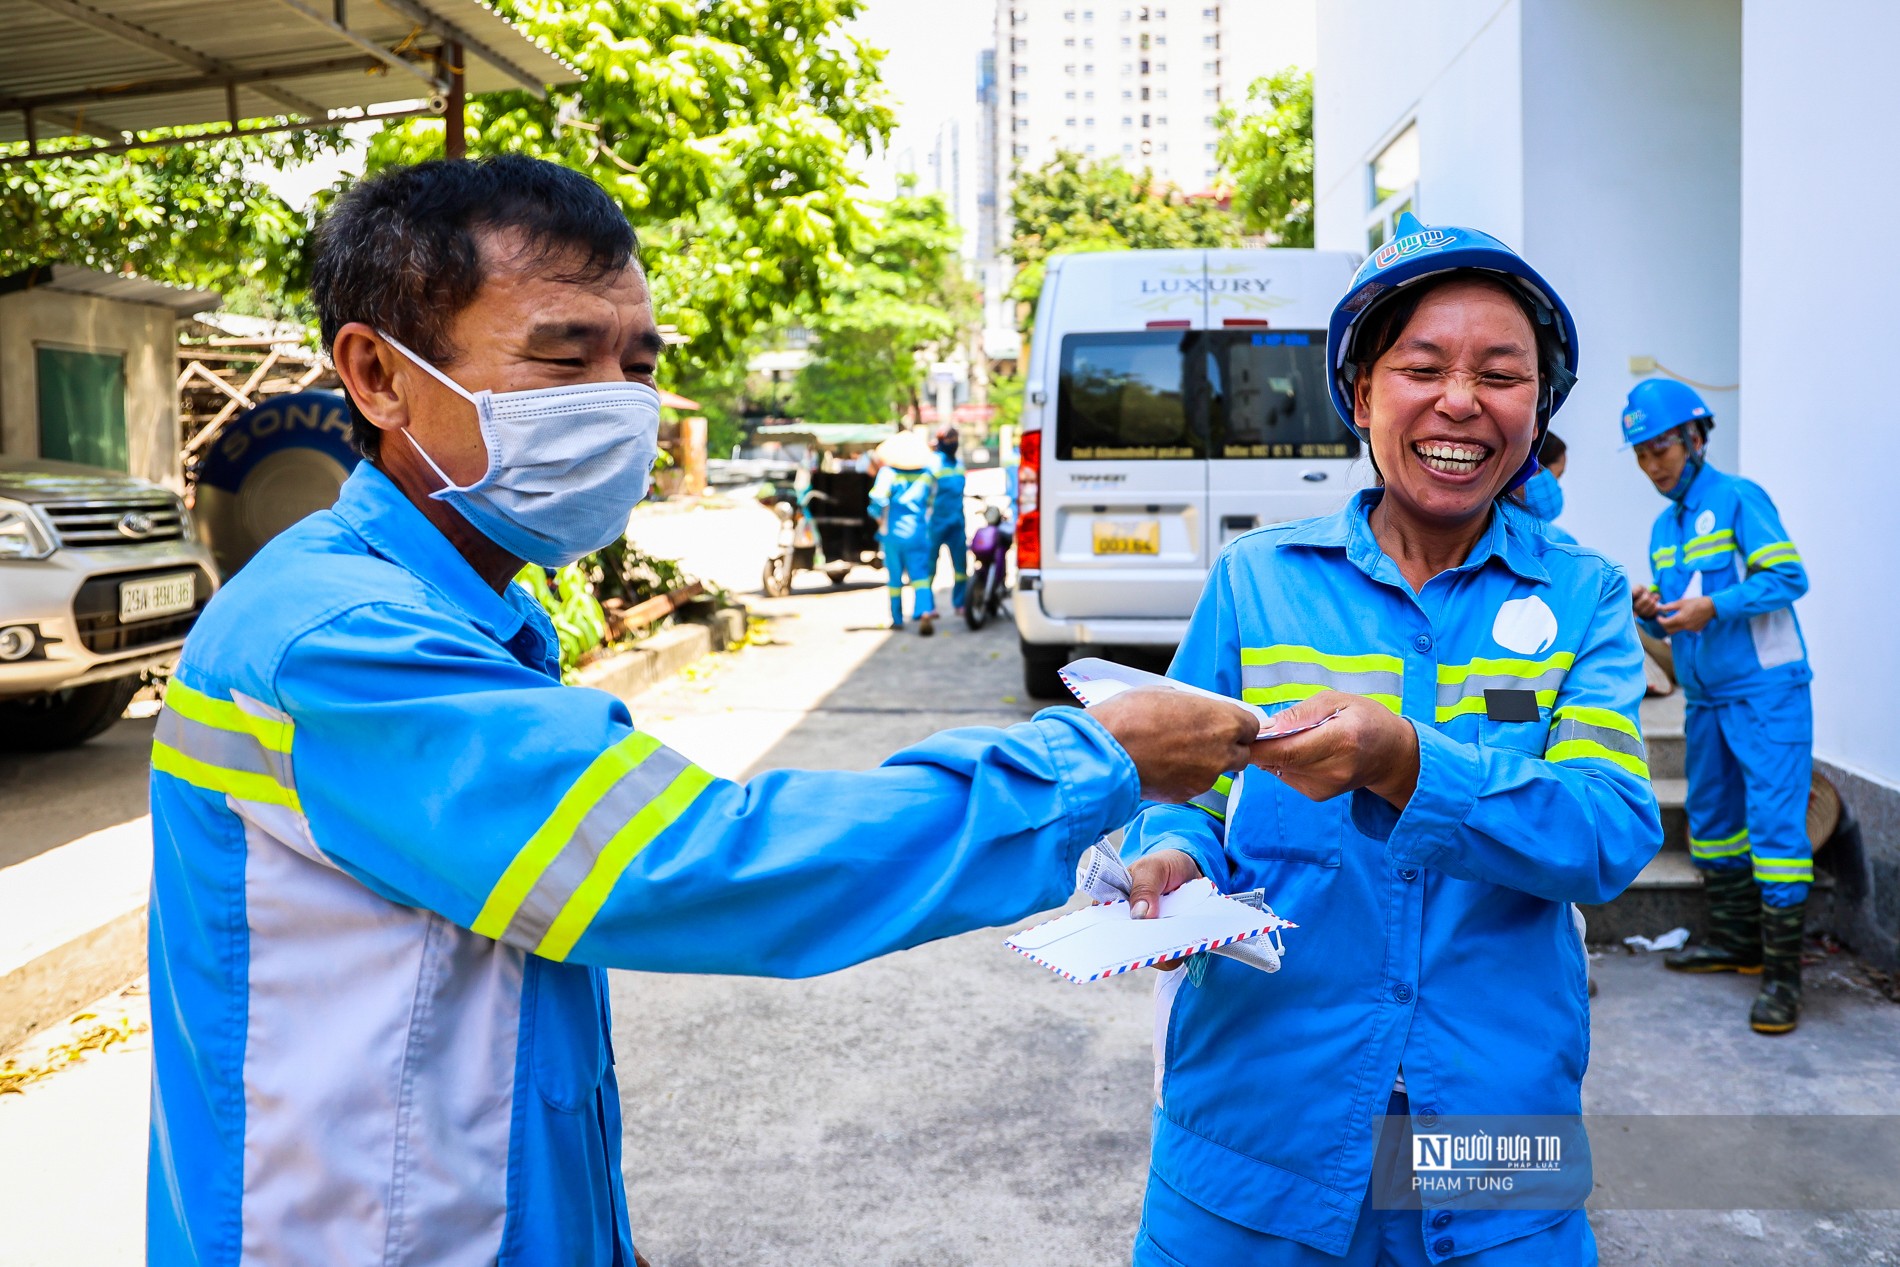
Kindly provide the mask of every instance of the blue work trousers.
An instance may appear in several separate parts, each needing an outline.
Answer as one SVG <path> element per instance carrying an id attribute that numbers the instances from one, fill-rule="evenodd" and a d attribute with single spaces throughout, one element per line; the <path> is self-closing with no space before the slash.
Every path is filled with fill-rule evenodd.
<path id="1" fill-rule="evenodd" d="M 1752 868 L 1766 904 L 1783 908 L 1805 901 L 1813 876 L 1812 848 L 1805 829 L 1811 775 L 1812 715 L 1808 685 L 1804 683 L 1722 702 L 1689 702 L 1685 714 L 1688 780 L 1687 812 L 1692 860 L 1705 870 Z"/>
<path id="2" fill-rule="evenodd" d="M 1595 1267 L 1598 1261 L 1596 1242 L 1584 1211 L 1576 1209 L 1540 1231 L 1464 1255 L 1458 1254 L 1456 1214 L 1441 1210 L 1375 1208 L 1371 1193 L 1404 1190 L 1410 1173 L 1411 1131 L 1404 1129 L 1384 1132 L 1378 1144 L 1373 1176 L 1353 1236 L 1343 1256 L 1335 1256 L 1302 1243 L 1233 1223 L 1187 1199 L 1151 1172 L 1132 1260 L 1135 1267 L 1432 1267 L 1434 1256 L 1462 1267 Z M 1394 1092 L 1386 1110 L 1390 1119 L 1408 1119 L 1409 1103 L 1403 1092 Z"/>
<path id="3" fill-rule="evenodd" d="M 961 610 L 967 598 L 969 553 L 966 534 L 966 525 L 959 515 L 946 522 L 933 524 L 931 528 L 931 545 L 930 570 L 933 576 L 941 554 L 946 548 L 949 552 L 953 576 L 952 605 Z"/>
<path id="4" fill-rule="evenodd" d="M 935 559 L 930 540 L 926 534 L 903 538 L 884 537 L 882 541 L 893 627 L 902 627 L 905 621 L 903 596 L 906 587 L 912 592 L 912 615 L 919 617 L 934 613 L 934 597 L 931 587 Z"/>

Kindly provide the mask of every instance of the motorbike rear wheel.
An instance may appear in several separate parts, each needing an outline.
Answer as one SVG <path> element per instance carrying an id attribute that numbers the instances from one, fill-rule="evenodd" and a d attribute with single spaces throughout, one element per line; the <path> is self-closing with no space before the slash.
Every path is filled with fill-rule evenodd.
<path id="1" fill-rule="evenodd" d="M 991 578 L 992 568 L 988 563 L 979 564 L 971 580 L 964 607 L 964 616 L 968 628 L 973 631 L 980 630 L 992 613 Z"/>

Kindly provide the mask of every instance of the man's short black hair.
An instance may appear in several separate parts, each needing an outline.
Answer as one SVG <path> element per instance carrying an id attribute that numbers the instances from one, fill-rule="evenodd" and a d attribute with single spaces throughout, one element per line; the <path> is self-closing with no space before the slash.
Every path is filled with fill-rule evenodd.
<path id="1" fill-rule="evenodd" d="M 622 210 L 591 178 L 558 164 L 518 155 L 500 155 L 471 160 L 438 160 L 384 170 L 342 194 L 317 230 L 311 287 L 326 352 L 343 324 L 363 321 L 440 366 L 453 363 L 459 354 L 446 335 L 451 319 L 472 301 L 485 281 L 479 235 L 500 230 L 517 230 L 531 259 L 560 261 L 564 279 L 587 283 L 623 269 L 633 260 L 638 242 Z M 366 457 L 376 457 L 380 433 L 351 402 L 352 442 Z"/>

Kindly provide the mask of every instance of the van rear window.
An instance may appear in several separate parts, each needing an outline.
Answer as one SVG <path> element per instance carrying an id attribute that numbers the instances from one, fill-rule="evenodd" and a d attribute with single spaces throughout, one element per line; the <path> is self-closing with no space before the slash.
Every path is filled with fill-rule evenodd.
<path id="1" fill-rule="evenodd" d="M 1205 430 L 1190 408 L 1187 384 L 1190 345 L 1201 336 L 1189 331 L 1162 330 L 1127 333 L 1067 335 L 1062 340 L 1056 418 L 1056 456 L 1063 461 L 1197 459 L 1206 457 Z"/>
<path id="2" fill-rule="evenodd" d="M 1203 335 L 1208 406 L 1215 457 L 1232 459 L 1271 458 L 1356 458 L 1360 444 L 1343 428 L 1326 388 L 1325 332 L 1276 332 L 1210 331 Z"/>

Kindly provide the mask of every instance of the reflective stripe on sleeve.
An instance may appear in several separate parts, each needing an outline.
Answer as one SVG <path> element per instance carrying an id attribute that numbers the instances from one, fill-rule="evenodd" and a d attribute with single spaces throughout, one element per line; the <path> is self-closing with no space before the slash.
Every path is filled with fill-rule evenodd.
<path id="1" fill-rule="evenodd" d="M 1658 571 L 1675 566 L 1676 547 L 1672 545 L 1660 548 L 1652 552 L 1652 564 Z"/>
<path id="2" fill-rule="evenodd" d="M 1209 791 L 1190 799 L 1189 804 L 1204 811 L 1222 822 L 1226 821 L 1228 800 L 1233 784 L 1233 776 L 1223 775 L 1216 780 L 1214 786 Z"/>
<path id="3" fill-rule="evenodd" d="M 1800 562 L 1800 557 L 1792 541 L 1782 541 L 1766 545 L 1748 555 L 1745 561 L 1748 568 L 1752 570 L 1764 570 L 1788 562 Z"/>
<path id="4" fill-rule="evenodd" d="M 1713 859 L 1740 856 L 1750 852 L 1749 833 L 1745 828 L 1729 836 L 1717 839 L 1700 839 L 1690 836 L 1689 844 L 1692 857 L 1702 859 Z"/>
<path id="5" fill-rule="evenodd" d="M 1545 759 L 1554 762 L 1587 759 L 1606 760 L 1644 779 L 1650 778 L 1643 741 L 1637 727 L 1621 715 L 1611 710 L 1579 705 L 1566 705 L 1555 710 Z"/>
<path id="6" fill-rule="evenodd" d="M 515 942 L 549 958 L 563 958 L 583 933 L 622 870 L 684 810 L 712 778 L 646 734 L 636 732 L 598 756 L 569 788 L 548 818 L 509 863 L 471 927 L 477 933 L 497 940 L 511 933 Z"/>
<path id="7" fill-rule="evenodd" d="M 1395 713 L 1400 712 L 1404 663 L 1397 657 L 1381 654 L 1334 655 L 1304 646 L 1283 645 L 1241 649 L 1243 701 L 1258 705 L 1291 703 L 1310 698 L 1327 689 L 1361 695 L 1380 703 Z"/>
<path id="8" fill-rule="evenodd" d="M 154 769 L 205 790 L 226 795 L 236 800 L 281 806 L 301 812 L 289 759 L 295 732 L 289 716 L 255 701 L 221 700 L 197 691 L 174 679 L 167 685 L 164 703 L 156 727 L 151 761 Z"/>
<path id="9" fill-rule="evenodd" d="M 1575 659 L 1574 653 L 1562 652 L 1538 661 L 1519 659 L 1476 659 L 1464 665 L 1440 665 L 1437 672 L 1436 720 L 1441 723 L 1462 715 L 1483 714 L 1486 710 L 1484 692 L 1488 689 L 1533 690 L 1539 708 L 1554 707 L 1561 686 Z"/>

